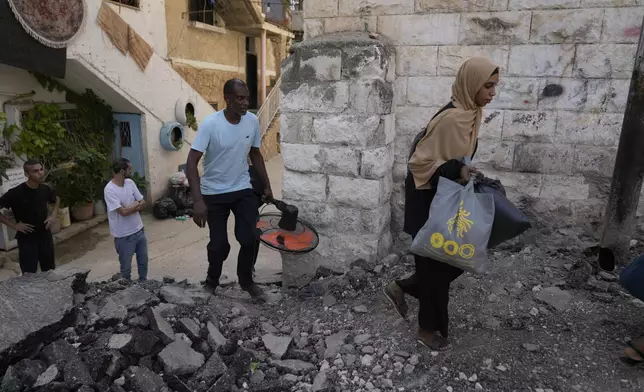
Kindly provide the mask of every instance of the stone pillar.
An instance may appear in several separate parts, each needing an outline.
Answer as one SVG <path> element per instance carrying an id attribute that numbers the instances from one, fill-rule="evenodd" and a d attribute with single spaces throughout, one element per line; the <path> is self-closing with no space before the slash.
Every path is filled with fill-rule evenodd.
<path id="1" fill-rule="evenodd" d="M 299 207 L 300 216 L 314 225 L 320 234 L 320 246 L 314 251 L 305 255 L 283 255 L 283 283 L 288 286 L 297 286 L 307 283 L 320 265 L 341 271 L 360 258 L 371 262 L 389 253 L 392 242 L 390 229 L 392 181 L 394 154 L 395 122 L 394 105 L 395 53 L 392 45 L 387 41 L 371 38 L 365 33 L 339 33 L 318 37 L 293 46 L 294 52 L 282 65 L 281 108 L 281 148 L 285 167 L 283 188 L 284 200 Z"/>

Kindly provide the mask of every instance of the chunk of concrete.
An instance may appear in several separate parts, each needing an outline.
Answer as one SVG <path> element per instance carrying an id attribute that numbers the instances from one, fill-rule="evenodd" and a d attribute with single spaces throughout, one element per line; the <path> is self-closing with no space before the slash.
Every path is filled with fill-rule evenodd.
<path id="1" fill-rule="evenodd" d="M 221 333 L 217 327 L 213 323 L 209 322 L 207 323 L 208 335 L 208 341 L 212 348 L 216 350 L 220 347 L 227 345 L 227 340 Z"/>
<path id="2" fill-rule="evenodd" d="M 191 375 L 204 365 L 205 359 L 204 355 L 192 349 L 189 344 L 181 340 L 178 340 L 170 344 L 159 353 L 158 357 L 166 373 L 180 376 Z"/>
<path id="3" fill-rule="evenodd" d="M 175 340 L 175 333 L 172 327 L 168 321 L 164 318 L 162 314 L 162 310 L 158 308 L 148 308 L 147 314 L 151 329 L 156 332 L 159 337 L 165 343 L 163 344 L 168 344 Z"/>
<path id="4" fill-rule="evenodd" d="M 51 274 L 27 274 L 0 283 L 0 324 L 1 328 L 0 339 L 0 369 L 5 369 L 18 358 L 26 356 L 33 345 L 42 342 L 50 341 L 52 332 L 57 330 L 62 326 L 63 322 L 73 309 L 73 288 L 76 283 L 77 276 L 74 275 L 61 279 L 59 275 Z"/>
<path id="5" fill-rule="evenodd" d="M 106 303 L 99 313 L 99 323 L 106 325 L 115 325 L 122 322 L 127 316 L 127 309 L 124 305 L 117 303 L 110 299 L 108 299 Z"/>
<path id="6" fill-rule="evenodd" d="M 273 358 L 278 360 L 282 359 L 288 350 L 292 342 L 292 337 L 276 336 L 271 334 L 267 334 L 262 337 L 263 344 L 270 353 Z"/>
<path id="7" fill-rule="evenodd" d="M 124 371 L 125 381 L 125 387 L 128 391 L 139 392 L 162 392 L 166 387 L 162 377 L 150 370 L 143 367 L 133 366 Z"/>
<path id="8" fill-rule="evenodd" d="M 125 306 L 129 310 L 134 310 L 138 308 L 155 299 L 159 300 L 149 292 L 139 286 L 133 286 L 123 290 L 112 294 L 109 298 L 116 303 Z"/>
<path id="9" fill-rule="evenodd" d="M 167 302 L 173 304 L 179 305 L 194 306 L 195 302 L 194 300 L 186 290 L 180 287 L 176 286 L 165 286 L 161 288 L 159 293 L 162 298 Z"/>
<path id="10" fill-rule="evenodd" d="M 188 318 L 183 318 L 179 320 L 178 326 L 179 330 L 187 335 L 191 340 L 195 341 L 200 339 L 200 328 L 198 324 L 192 319 Z"/>
<path id="11" fill-rule="evenodd" d="M 43 349 L 42 354 L 47 361 L 49 365 L 57 365 L 58 369 L 62 371 L 64 380 L 67 383 L 75 389 L 83 385 L 94 386 L 94 381 L 91 376 L 90 372 L 77 353 L 75 348 L 71 344 L 64 340 L 59 340 L 52 343 Z"/>
<path id="12" fill-rule="evenodd" d="M 210 386 L 218 379 L 227 372 L 227 367 L 217 352 L 211 355 L 211 356 L 202 368 L 198 372 L 195 376 L 196 380 L 200 382 L 203 381 L 206 385 Z"/>

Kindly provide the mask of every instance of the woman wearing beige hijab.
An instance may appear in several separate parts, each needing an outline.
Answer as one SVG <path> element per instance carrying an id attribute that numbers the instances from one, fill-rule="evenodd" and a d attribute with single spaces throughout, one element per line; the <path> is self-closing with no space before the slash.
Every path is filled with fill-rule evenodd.
<path id="1" fill-rule="evenodd" d="M 499 68 L 489 60 L 481 57 L 467 59 L 458 72 L 452 90 L 451 102 L 441 109 L 414 141 L 408 164 L 408 173 L 405 185 L 405 214 L 404 231 L 414 237 L 427 221 L 432 200 L 435 195 L 439 177 L 443 177 L 466 184 L 470 176 L 476 169 L 463 163 L 464 158 L 473 156 L 476 151 L 479 131 L 482 118 L 482 108 L 491 102 L 496 94 L 496 87 L 499 81 Z M 404 294 L 409 294 L 419 299 L 419 325 L 418 342 L 434 350 L 445 350 L 451 348 L 448 339 L 448 308 L 450 283 L 462 274 L 463 270 L 429 258 L 415 255 L 416 273 L 408 279 L 394 281 L 385 287 L 385 293 L 402 317 L 406 318 L 407 309 Z"/>

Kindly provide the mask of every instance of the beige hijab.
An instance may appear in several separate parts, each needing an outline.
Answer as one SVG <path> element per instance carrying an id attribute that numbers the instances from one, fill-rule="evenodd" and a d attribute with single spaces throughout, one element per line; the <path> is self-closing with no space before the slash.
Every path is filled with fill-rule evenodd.
<path id="1" fill-rule="evenodd" d="M 408 167 L 412 174 L 417 189 L 429 188 L 428 182 L 435 172 L 442 164 L 451 159 L 460 159 L 473 154 L 476 147 L 482 116 L 482 108 L 476 105 L 475 96 L 498 67 L 485 57 L 474 57 L 467 60 L 459 70 L 452 88 L 452 94 L 451 101 L 455 108 L 445 110 L 433 119 L 427 127 L 427 131 L 420 141 L 409 161 Z"/>

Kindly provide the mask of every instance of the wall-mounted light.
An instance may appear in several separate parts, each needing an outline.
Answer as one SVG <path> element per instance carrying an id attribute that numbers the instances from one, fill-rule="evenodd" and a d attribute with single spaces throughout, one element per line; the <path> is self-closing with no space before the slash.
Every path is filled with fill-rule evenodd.
<path id="1" fill-rule="evenodd" d="M 267 3 L 266 12 L 269 13 L 271 12 L 271 8 L 270 3 Z"/>

